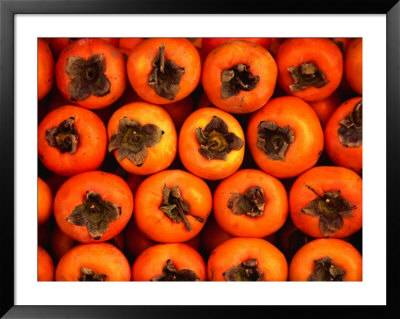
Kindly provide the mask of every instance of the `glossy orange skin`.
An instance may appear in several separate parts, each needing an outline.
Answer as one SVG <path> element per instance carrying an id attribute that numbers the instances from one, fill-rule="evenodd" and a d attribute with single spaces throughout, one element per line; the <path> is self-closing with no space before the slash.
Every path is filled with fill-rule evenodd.
<path id="1" fill-rule="evenodd" d="M 265 48 L 247 41 L 230 41 L 219 46 L 208 55 L 203 64 L 203 69 L 201 82 L 205 92 L 211 102 L 216 106 L 229 113 L 250 113 L 262 107 L 269 100 L 273 93 L 275 88 L 277 77 L 277 66 L 272 56 Z M 222 72 L 238 65 L 239 64 L 244 64 L 248 67 L 247 71 L 251 72 L 253 76 L 259 76 L 260 79 L 255 88 L 250 91 L 240 90 L 239 94 L 223 99 L 221 93 L 222 79 L 221 81 Z"/>
<path id="2" fill-rule="evenodd" d="M 212 194 L 207 184 L 201 179 L 183 170 L 165 170 L 146 178 L 139 186 L 136 191 L 135 198 L 135 210 L 134 217 L 138 229 L 151 239 L 158 242 L 166 243 L 187 241 L 199 234 L 211 212 L 212 204 Z M 189 203 L 190 207 L 190 213 L 186 216 L 192 228 L 190 232 L 183 222 L 179 223 L 175 223 L 160 210 L 162 202 L 162 191 L 165 183 L 170 189 L 174 186 L 177 185 L 183 199 Z M 196 220 L 191 214 L 204 219 L 203 223 Z"/>
<path id="3" fill-rule="evenodd" d="M 85 267 L 90 269 L 97 273 L 101 273 L 106 275 L 105 281 L 130 281 L 131 277 L 129 262 L 120 250 L 113 245 L 108 243 L 98 243 L 94 244 L 82 244 L 74 247 L 67 252 L 60 260 L 57 266 L 55 276 L 55 281 L 78 281 L 78 279 L 81 274 L 81 267 Z"/>
<path id="4" fill-rule="evenodd" d="M 231 175 L 239 168 L 243 161 L 245 148 L 244 146 L 239 150 L 231 150 L 227 155 L 226 160 L 218 159 L 209 160 L 198 152 L 200 145 L 197 140 L 196 134 L 195 130 L 199 127 L 204 129 L 208 123 L 212 120 L 213 116 L 217 116 L 224 120 L 228 127 L 228 131 L 233 133 L 245 142 L 244 133 L 239 123 L 232 115 L 217 108 L 210 108 L 206 107 L 194 111 L 184 122 L 180 131 L 178 143 L 178 151 L 182 163 L 188 171 L 202 178 L 210 180 L 217 180 L 225 178 Z"/>
<path id="5" fill-rule="evenodd" d="M 224 43 L 234 40 L 239 40 L 246 41 L 257 44 L 267 49 L 271 43 L 271 39 L 269 38 L 202 38 L 201 48 L 203 56 L 205 57 L 214 49 Z"/>
<path id="6" fill-rule="evenodd" d="M 350 42 L 348 49 L 346 53 L 344 65 L 344 70 L 346 79 L 349 84 L 354 91 L 362 96 L 362 38 L 357 38 Z"/>
<path id="7" fill-rule="evenodd" d="M 259 170 L 253 169 L 242 169 L 222 181 L 215 190 L 213 197 L 213 209 L 215 218 L 219 226 L 225 231 L 236 237 L 254 237 L 261 238 L 275 233 L 286 221 L 288 214 L 288 200 L 286 191 L 282 183 L 277 179 Z M 228 206 L 229 199 L 233 193 L 238 193 L 243 194 L 248 188 L 258 186 L 262 188 L 266 202 L 262 216 L 254 217 L 246 216 L 245 214 L 239 215 L 234 214 Z"/>
<path id="8" fill-rule="evenodd" d="M 132 215 L 133 209 L 133 195 L 128 185 L 123 179 L 116 175 L 100 171 L 91 171 L 75 175 L 66 181 L 58 190 L 54 202 L 54 213 L 55 219 L 60 230 L 66 234 L 71 238 L 82 243 L 96 243 L 106 241 L 116 236 L 124 229 Z M 66 219 L 72 212 L 75 207 L 82 204 L 86 196 L 88 189 L 101 195 L 102 200 L 108 201 L 112 202 L 121 208 L 121 215 L 114 221 L 108 224 L 108 229 L 99 240 L 93 239 L 88 232 L 86 226 L 79 226 L 69 223 Z"/>
<path id="9" fill-rule="evenodd" d="M 63 49 L 73 42 L 77 40 L 73 38 L 50 38 L 49 40 L 49 44 L 52 50 L 54 57 L 56 57 L 57 58 Z M 117 47 L 118 45 L 118 38 L 99 38 L 101 39 L 111 43 L 112 45 Z"/>
<path id="10" fill-rule="evenodd" d="M 53 257 L 57 262 L 69 249 L 70 249 L 75 246 L 78 242 L 77 242 L 62 232 L 57 225 L 54 225 L 50 238 L 50 250 Z"/>
<path id="11" fill-rule="evenodd" d="M 258 166 L 265 172 L 278 178 L 288 178 L 297 176 L 306 170 L 314 166 L 318 160 L 323 150 L 324 140 L 323 131 L 317 115 L 310 105 L 296 97 L 287 96 L 274 98 L 261 109 L 252 115 L 248 123 L 247 132 L 247 142 L 253 158 Z M 284 161 L 277 160 L 273 160 L 261 149 L 257 147 L 258 132 L 258 126 L 261 121 L 272 121 L 282 128 L 289 125 L 294 132 L 294 142 L 290 144 L 286 152 Z"/>
<path id="12" fill-rule="evenodd" d="M 187 38 L 151 38 L 143 41 L 136 46 L 131 52 L 128 58 L 127 65 L 127 73 L 131 86 L 142 99 L 151 103 L 158 104 L 166 104 L 178 101 L 184 98 L 194 91 L 200 81 L 201 69 L 201 63 L 199 53 L 192 43 Z M 149 86 L 148 82 L 149 76 L 154 69 L 152 64 L 159 52 L 159 48 L 165 42 L 165 54 L 166 60 L 173 60 L 177 66 L 185 69 L 179 85 L 179 89 L 174 99 L 172 100 L 159 96 L 154 89 Z"/>
<path id="13" fill-rule="evenodd" d="M 227 281 L 222 274 L 227 270 L 247 260 L 256 258 L 258 263 L 256 267 L 263 271 L 263 281 L 286 281 L 288 273 L 288 266 L 285 258 L 282 252 L 266 240 L 258 238 L 243 238 L 237 237 L 227 240 L 214 249 L 208 260 L 207 269 L 208 280 L 213 281 Z"/>
<path id="14" fill-rule="evenodd" d="M 73 42 L 61 52 L 55 67 L 56 82 L 58 89 L 62 95 L 72 103 L 90 109 L 100 109 L 109 106 L 121 97 L 125 90 L 127 84 L 125 60 L 123 56 L 118 49 L 109 42 L 98 38 L 92 39 L 81 39 Z M 68 86 L 71 80 L 66 71 L 65 70 L 67 63 L 68 57 L 79 57 L 87 61 L 91 56 L 96 54 L 104 56 L 106 68 L 104 73 L 111 85 L 109 93 L 108 93 L 103 96 L 97 96 L 91 95 L 85 99 L 80 101 L 72 101 L 70 97 Z"/>
<path id="15" fill-rule="evenodd" d="M 54 276 L 55 270 L 54 263 L 51 257 L 47 251 L 42 247 L 38 245 L 38 275 L 37 280 L 40 281 L 52 281 L 54 280 Z"/>
<path id="16" fill-rule="evenodd" d="M 39 125 L 38 130 L 38 148 L 39 158 L 44 165 L 50 170 L 56 174 L 64 176 L 71 176 L 86 171 L 97 169 L 102 163 L 106 154 L 107 138 L 105 126 L 99 117 L 91 111 L 83 108 L 71 105 L 67 105 L 58 108 L 46 115 Z M 50 145 L 46 138 L 46 131 L 59 125 L 70 117 L 74 117 L 74 125 L 78 133 L 78 145 L 75 153 L 71 154 L 69 152 L 61 153 L 59 149 Z"/>
<path id="17" fill-rule="evenodd" d="M 314 110 L 317 114 L 320 120 L 322 127 L 325 127 L 329 119 L 341 103 L 341 100 L 339 95 L 336 92 L 331 95 L 325 99 L 313 102 L 309 102 L 310 106 L 312 106 Z"/>
<path id="18" fill-rule="evenodd" d="M 49 46 L 44 39 L 38 38 L 38 64 L 37 68 L 38 74 L 38 101 L 42 100 L 50 91 L 53 86 L 54 82 L 54 64 L 55 64 L 53 56 Z"/>
<path id="19" fill-rule="evenodd" d="M 190 96 L 189 96 L 177 102 L 167 104 L 163 104 L 162 107 L 166 110 L 173 120 L 175 125 L 176 129 L 179 130 L 186 119 L 192 112 L 194 108 L 193 103 L 192 97 Z"/>
<path id="20" fill-rule="evenodd" d="M 314 261 L 328 256 L 332 258 L 333 264 L 346 272 L 343 277 L 343 281 L 362 281 L 362 257 L 358 250 L 349 243 L 343 240 L 331 238 L 325 239 L 316 239 L 306 244 L 297 251 L 292 260 L 289 266 L 289 281 L 307 281 L 309 277 L 313 272 L 315 268 Z"/>
<path id="21" fill-rule="evenodd" d="M 123 168 L 130 173 L 141 175 L 146 175 L 156 173 L 169 167 L 175 158 L 177 150 L 177 135 L 175 126 L 169 114 L 162 107 L 144 102 L 133 102 L 118 109 L 114 112 L 109 121 L 107 129 L 109 142 L 111 138 L 111 136 L 118 133 L 119 122 L 123 117 L 127 117 L 131 120 L 136 120 L 140 122 L 142 126 L 149 124 L 154 124 L 160 128 L 164 133 L 159 143 L 151 147 L 147 148 L 147 155 L 142 165 L 141 166 L 137 166 L 127 158 L 118 161 Z M 112 152 L 117 160 L 118 148 Z"/>
<path id="22" fill-rule="evenodd" d="M 351 170 L 346 168 L 334 166 L 319 166 L 311 169 L 299 176 L 291 187 L 289 194 L 289 201 L 290 217 L 294 224 L 299 230 L 312 237 L 317 238 L 322 238 L 324 237 L 319 228 L 319 217 L 313 217 L 302 212 L 301 209 L 309 205 L 311 201 L 317 198 L 317 195 L 304 185 L 312 187 L 322 197 L 326 191 L 336 191 L 340 190 L 340 196 L 357 207 L 352 212 L 353 217 L 343 217 L 343 227 L 329 237 L 340 238 L 349 236 L 359 230 L 362 226 L 362 180 L 360 176 Z"/>
<path id="23" fill-rule="evenodd" d="M 182 243 L 172 243 L 170 244 L 158 244 L 151 247 L 142 252 L 136 259 L 132 267 L 132 281 L 149 281 L 153 278 L 163 273 L 162 270 L 169 258 L 177 270 L 188 269 L 194 271 L 201 282 L 206 280 L 206 267 L 204 261 L 199 253 L 191 247 Z"/>
<path id="24" fill-rule="evenodd" d="M 361 173 L 362 169 L 362 144 L 357 147 L 347 147 L 340 143 L 338 132 L 340 126 L 339 122 L 348 115 L 351 114 L 356 104 L 360 102 L 362 98 L 360 97 L 355 97 L 346 101 L 339 106 L 328 122 L 325 129 L 325 148 L 328 156 L 336 165 L 345 167 L 353 170 L 358 173 Z"/>
<path id="25" fill-rule="evenodd" d="M 40 178 L 38 178 L 38 223 L 39 225 L 44 223 L 48 221 L 52 213 L 53 203 L 53 194 L 51 189 L 49 185 L 44 181 Z"/>
<path id="26" fill-rule="evenodd" d="M 326 38 L 292 38 L 286 40 L 281 44 L 277 53 L 276 60 L 278 66 L 279 74 L 278 80 L 281 87 L 289 94 L 300 98 L 306 101 L 316 101 L 321 100 L 331 95 L 339 87 L 343 73 L 343 56 L 338 46 L 332 41 Z M 286 68 L 297 67 L 306 62 L 313 62 L 317 67 L 321 71 L 325 74 L 325 79 L 330 82 L 320 88 L 312 86 L 304 90 L 295 92 L 291 92 L 289 85 L 294 82 Z"/>

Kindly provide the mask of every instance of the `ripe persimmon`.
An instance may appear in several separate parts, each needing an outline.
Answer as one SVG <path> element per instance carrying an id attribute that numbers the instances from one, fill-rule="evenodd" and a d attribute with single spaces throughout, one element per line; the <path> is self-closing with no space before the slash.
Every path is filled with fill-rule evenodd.
<path id="1" fill-rule="evenodd" d="M 269 100 L 273 93 L 275 88 L 277 77 L 277 66 L 271 54 L 264 48 L 256 44 L 246 41 L 236 41 L 227 42 L 219 46 L 211 52 L 204 61 L 201 81 L 203 88 L 209 99 L 214 105 L 227 112 L 234 113 L 250 113 L 260 108 Z"/>
<path id="2" fill-rule="evenodd" d="M 52 89 L 54 82 L 54 66 L 55 64 L 53 56 L 49 46 L 43 38 L 38 38 L 38 63 L 37 67 L 38 77 L 38 101 L 42 100 L 50 91 Z"/>
<path id="3" fill-rule="evenodd" d="M 312 107 L 301 99 L 296 97 L 287 96 L 285 97 L 278 97 L 271 100 L 261 109 L 253 114 L 248 122 L 247 133 L 247 142 L 254 160 L 259 167 L 264 171 L 269 174 L 279 178 L 288 178 L 297 176 L 306 170 L 314 166 L 322 153 L 324 141 L 323 131 L 318 117 Z"/>
<path id="4" fill-rule="evenodd" d="M 341 100 L 339 94 L 335 92 L 336 93 L 334 93 L 328 97 L 322 100 L 311 102 L 309 102 L 309 105 L 313 108 L 317 115 L 320 121 L 323 128 L 325 127 L 329 119 L 341 103 Z"/>
<path id="5" fill-rule="evenodd" d="M 117 46 L 122 53 L 127 57 L 129 56 L 134 47 L 136 47 L 139 43 L 143 41 L 143 38 L 119 38 L 118 41 L 118 46 Z"/>
<path id="6" fill-rule="evenodd" d="M 350 43 L 353 39 L 351 38 L 332 38 L 332 40 L 339 48 L 342 52 L 343 56 L 345 56 Z"/>
<path id="7" fill-rule="evenodd" d="M 295 226 L 304 233 L 314 238 L 329 237 L 341 238 L 349 236 L 359 230 L 362 225 L 362 180 L 360 176 L 353 171 L 344 167 L 330 166 L 319 166 L 310 169 L 298 177 L 290 189 L 289 198 L 290 216 Z"/>
<path id="8" fill-rule="evenodd" d="M 54 276 L 55 270 L 54 263 L 51 257 L 47 251 L 42 247 L 39 244 L 38 249 L 38 275 L 37 280 L 40 281 L 52 281 L 54 280 Z"/>
<path id="9" fill-rule="evenodd" d="M 50 237 L 50 251 L 55 261 L 59 261 L 60 258 L 70 249 L 79 243 L 77 242 L 62 232 L 57 225 L 54 225 Z"/>
<path id="10" fill-rule="evenodd" d="M 52 213 L 53 203 L 53 193 L 49 185 L 43 180 L 39 177 L 38 178 L 38 223 L 39 225 L 44 223 L 48 221 Z"/>
<path id="11" fill-rule="evenodd" d="M 349 45 L 345 56 L 344 65 L 344 71 L 346 79 L 348 83 L 354 91 L 361 95 L 362 95 L 362 38 L 357 38 L 352 40 Z"/>
<path id="12" fill-rule="evenodd" d="M 60 230 L 76 241 L 84 243 L 102 242 L 111 239 L 120 233 L 127 224 L 133 212 L 133 198 L 132 193 L 128 185 L 123 179 L 116 175 L 100 171 L 91 171 L 78 174 L 68 179 L 59 189 L 56 194 L 54 201 L 54 213 L 55 219 Z"/>
<path id="13" fill-rule="evenodd" d="M 271 38 L 202 38 L 201 47 L 201 51 L 204 57 L 205 57 L 213 50 L 217 47 L 224 43 L 234 40 L 248 41 L 249 42 L 257 44 L 265 48 L 267 50 L 271 42 Z"/>
<path id="14" fill-rule="evenodd" d="M 189 96 L 185 98 L 176 102 L 171 103 L 167 104 L 163 104 L 162 107 L 166 110 L 173 120 L 177 130 L 178 132 L 186 119 L 192 112 L 194 108 L 193 101 L 191 96 Z"/>

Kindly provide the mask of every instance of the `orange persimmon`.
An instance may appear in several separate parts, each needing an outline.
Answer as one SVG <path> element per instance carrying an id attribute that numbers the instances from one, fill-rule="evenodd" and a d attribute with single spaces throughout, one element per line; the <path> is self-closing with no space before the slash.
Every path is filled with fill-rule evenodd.
<path id="1" fill-rule="evenodd" d="M 203 229 L 200 234 L 201 240 L 201 247 L 205 254 L 208 255 L 219 245 L 225 241 L 233 237 L 233 236 L 226 232 L 219 226 L 215 220 L 214 214 L 211 214 L 207 220 L 206 224 L 205 224 Z"/>
<path id="2" fill-rule="evenodd" d="M 54 68 L 55 62 L 51 51 L 47 43 L 42 38 L 38 38 L 38 63 L 37 67 L 38 77 L 38 101 L 42 100 L 50 91 L 53 86 L 54 82 Z"/>
<path id="3" fill-rule="evenodd" d="M 321 123 L 322 127 L 325 127 L 329 119 L 338 107 L 340 105 L 341 101 L 339 94 L 335 92 L 336 93 L 334 93 L 328 97 L 322 100 L 311 102 L 309 102 L 309 104 L 314 110 L 318 116 L 319 119 Z"/>
<path id="4" fill-rule="evenodd" d="M 54 259 L 57 261 L 63 256 L 66 252 L 77 244 L 77 242 L 62 232 L 58 226 L 54 225 L 53 229 L 50 236 L 50 251 Z"/>
<path id="5" fill-rule="evenodd" d="M 54 280 L 54 276 L 55 270 L 54 263 L 51 257 L 47 251 L 42 247 L 39 244 L 38 249 L 38 275 L 37 280 L 40 281 L 52 281 Z"/>
<path id="6" fill-rule="evenodd" d="M 202 38 L 201 47 L 201 51 L 204 57 L 205 57 L 213 50 L 217 47 L 224 43 L 234 40 L 248 41 L 249 42 L 257 44 L 265 48 L 267 50 L 271 42 L 271 38 Z"/>
<path id="7" fill-rule="evenodd" d="M 348 83 L 354 91 L 361 95 L 362 95 L 362 38 L 357 38 L 352 40 L 349 45 L 345 56 L 344 65 L 344 71 L 346 79 Z"/>
<path id="8" fill-rule="evenodd" d="M 53 203 L 53 193 L 49 185 L 44 181 L 40 178 L 38 176 L 38 223 L 39 225 L 44 223 L 48 221 L 52 213 Z"/>
<path id="9" fill-rule="evenodd" d="M 135 47 L 141 42 L 143 41 L 143 38 L 119 38 L 118 41 L 118 46 L 117 46 L 122 53 L 128 57 L 133 49 Z"/>

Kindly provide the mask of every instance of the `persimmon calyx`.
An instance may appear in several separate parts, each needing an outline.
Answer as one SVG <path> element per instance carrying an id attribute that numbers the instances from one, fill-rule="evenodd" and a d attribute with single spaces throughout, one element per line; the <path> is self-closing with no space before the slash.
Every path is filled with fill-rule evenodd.
<path id="1" fill-rule="evenodd" d="M 108 225 L 119 218 L 121 214 L 121 208 L 112 202 L 104 200 L 102 200 L 101 195 L 93 191 L 89 190 L 86 193 L 86 198 L 82 204 L 75 207 L 70 215 L 66 218 L 67 222 L 77 226 L 86 226 L 88 232 L 93 239 L 100 240 L 101 238 L 108 229 Z"/>
<path id="2" fill-rule="evenodd" d="M 362 143 L 362 101 L 358 102 L 351 113 L 349 114 L 339 122 L 338 134 L 340 143 L 347 147 L 359 147 Z"/>
<path id="3" fill-rule="evenodd" d="M 168 259 L 165 266 L 164 266 L 162 270 L 162 274 L 156 276 L 151 279 L 150 281 L 198 281 L 200 280 L 198 276 L 197 276 L 195 272 L 189 269 L 185 269 L 177 270 L 173 264 L 172 263 L 170 259 Z"/>
<path id="4" fill-rule="evenodd" d="M 104 274 L 100 273 L 95 273 L 92 269 L 85 267 L 82 266 L 81 269 L 81 274 L 78 278 L 79 281 L 105 281 L 106 277 L 108 277 Z"/>
<path id="5" fill-rule="evenodd" d="M 289 126 L 281 127 L 273 121 L 261 121 L 258 126 L 258 130 L 257 147 L 264 151 L 267 156 L 272 160 L 277 160 L 284 161 L 286 152 L 289 147 L 289 145 L 293 143 L 295 138 L 294 136 L 294 132 Z"/>
<path id="6" fill-rule="evenodd" d="M 217 116 L 213 116 L 212 120 L 209 122 L 203 130 L 200 127 L 196 129 L 196 136 L 200 146 L 198 150 L 201 155 L 205 157 L 209 160 L 215 159 L 219 159 L 226 160 L 227 154 L 232 150 L 240 150 L 244 145 L 244 141 L 233 133 L 228 131 L 228 126 L 221 118 Z"/>
<path id="7" fill-rule="evenodd" d="M 164 132 L 159 127 L 154 124 L 147 124 L 142 126 L 140 122 L 136 120 L 131 120 L 127 117 L 123 117 L 119 122 L 118 130 L 117 134 L 112 135 L 108 148 L 109 153 L 110 152 L 118 148 L 117 160 L 120 161 L 127 157 L 133 164 L 139 167 L 144 163 L 147 155 L 147 148 L 157 145 L 160 141 Z"/>
<path id="8" fill-rule="evenodd" d="M 343 227 L 343 217 L 353 217 L 352 210 L 358 208 L 345 199 L 341 197 L 340 190 L 336 191 L 326 191 L 323 196 L 320 196 L 314 189 L 307 185 L 305 186 L 319 196 L 313 200 L 305 207 L 301 209 L 302 212 L 313 217 L 319 217 L 319 228 L 321 232 L 325 237 L 329 237 Z"/>
<path id="9" fill-rule="evenodd" d="M 258 262 L 257 259 L 249 259 L 227 270 L 223 273 L 224 278 L 228 281 L 264 281 L 263 276 L 263 271 L 257 267 Z"/>
<path id="10" fill-rule="evenodd" d="M 343 281 L 343 276 L 347 273 L 343 269 L 333 264 L 333 259 L 330 257 L 325 257 L 318 260 L 314 260 L 315 268 L 312 274 L 309 276 L 308 281 Z"/>
<path id="11" fill-rule="evenodd" d="M 78 143 L 78 133 L 75 127 L 74 122 L 75 121 L 74 117 L 71 117 L 61 122 L 59 126 L 50 129 L 46 131 L 46 139 L 51 147 L 55 147 L 62 153 L 68 152 L 73 155 L 76 151 Z"/>
<path id="12" fill-rule="evenodd" d="M 325 74 L 317 68 L 315 64 L 311 62 L 301 63 L 298 67 L 293 66 L 288 68 L 287 69 L 294 83 L 289 85 L 291 92 L 295 92 L 302 91 L 308 88 L 314 86 L 312 87 L 320 88 L 324 86 L 330 82 L 326 79 Z"/>
<path id="13" fill-rule="evenodd" d="M 222 83 L 221 88 L 221 95 L 223 99 L 238 95 L 241 90 L 246 91 L 250 91 L 254 89 L 257 85 L 260 79 L 258 75 L 254 76 L 249 70 L 249 66 L 242 64 L 238 64 L 230 69 L 224 70 L 221 75 L 221 79 Z"/>
<path id="14" fill-rule="evenodd" d="M 181 79 L 185 72 L 185 69 L 176 65 L 173 60 L 167 60 L 165 56 L 165 42 L 159 48 L 158 54 L 156 58 L 152 64 L 153 68 L 154 68 L 149 77 L 148 82 L 149 86 L 154 89 L 156 93 L 160 96 L 169 100 L 173 100 L 176 96 L 178 92 L 180 85 Z"/>
<path id="15" fill-rule="evenodd" d="M 228 207 L 234 214 L 239 215 L 244 214 L 251 217 L 257 217 L 263 215 L 264 211 L 264 207 L 266 203 L 266 199 L 265 199 L 263 190 L 260 186 L 256 186 L 247 189 L 244 194 L 236 193 L 232 193 L 228 201 Z"/>
<path id="16" fill-rule="evenodd" d="M 71 101 L 80 101 L 85 99 L 92 95 L 99 97 L 104 96 L 110 92 L 111 84 L 106 75 L 104 74 L 106 70 L 106 63 L 105 58 L 101 55 L 96 54 L 91 56 L 86 60 L 80 57 L 69 57 L 67 60 L 67 64 L 65 70 L 71 81 L 68 85 L 68 90 Z"/>
<path id="17" fill-rule="evenodd" d="M 199 222 L 203 223 L 204 219 L 200 217 L 190 214 L 190 206 L 188 202 L 183 199 L 179 190 L 179 187 L 176 185 L 169 189 L 165 183 L 162 192 L 163 198 L 162 203 L 160 209 L 166 216 L 174 222 L 179 223 L 183 221 L 188 231 L 192 231 L 192 228 L 186 216 L 186 215 L 190 215 L 196 219 Z"/>

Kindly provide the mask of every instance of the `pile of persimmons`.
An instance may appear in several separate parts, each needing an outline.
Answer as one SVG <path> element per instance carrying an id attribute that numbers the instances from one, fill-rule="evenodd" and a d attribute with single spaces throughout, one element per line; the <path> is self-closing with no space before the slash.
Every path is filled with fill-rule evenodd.
<path id="1" fill-rule="evenodd" d="M 84 38 L 39 38 L 38 46 L 38 281 L 358 281 L 362 280 L 362 62 L 362 38 Z"/>

